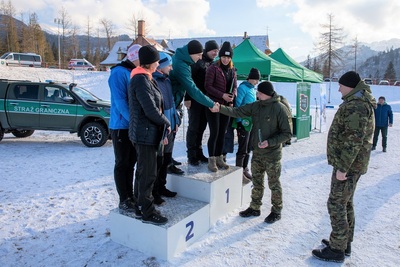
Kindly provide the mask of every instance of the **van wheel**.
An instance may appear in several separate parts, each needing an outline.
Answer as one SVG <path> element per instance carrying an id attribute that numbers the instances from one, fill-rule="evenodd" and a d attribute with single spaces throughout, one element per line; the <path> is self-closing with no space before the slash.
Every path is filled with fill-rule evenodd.
<path id="1" fill-rule="evenodd" d="M 31 136 L 34 132 L 34 130 L 14 130 L 11 132 L 15 137 L 22 138 Z"/>
<path id="2" fill-rule="evenodd" d="M 82 127 L 80 134 L 81 140 L 83 144 L 89 147 L 99 147 L 104 145 L 108 139 L 108 132 L 104 126 L 100 123 L 96 122 L 89 122 Z"/>

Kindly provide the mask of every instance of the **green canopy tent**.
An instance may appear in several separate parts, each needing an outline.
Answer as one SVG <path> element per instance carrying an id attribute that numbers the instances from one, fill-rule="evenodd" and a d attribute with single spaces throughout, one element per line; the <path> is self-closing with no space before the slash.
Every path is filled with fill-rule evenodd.
<path id="1" fill-rule="evenodd" d="M 304 82 L 319 83 L 323 82 L 323 76 L 320 74 L 306 68 L 298 63 L 287 54 L 283 51 L 284 50 L 280 48 L 270 55 L 270 57 L 283 64 L 294 68 L 300 69 L 302 72 L 302 76 L 301 76 Z"/>
<path id="2" fill-rule="evenodd" d="M 279 82 L 298 82 L 302 81 L 302 72 L 300 69 L 288 66 L 281 63 L 271 58 L 265 54 L 252 44 L 249 39 L 245 39 L 244 41 L 234 48 L 233 59 L 232 59 L 234 64 L 237 69 L 237 74 L 240 79 L 246 79 L 249 72 L 251 68 L 256 68 L 260 71 L 262 78 L 272 81 Z"/>

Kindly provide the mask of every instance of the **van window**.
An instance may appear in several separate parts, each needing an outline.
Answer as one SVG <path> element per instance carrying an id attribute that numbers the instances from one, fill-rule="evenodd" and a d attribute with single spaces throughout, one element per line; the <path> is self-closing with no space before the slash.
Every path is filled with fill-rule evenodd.
<path id="1" fill-rule="evenodd" d="M 16 98 L 22 99 L 37 100 L 38 100 L 39 85 L 21 85 L 19 86 L 15 87 L 19 89 L 15 90 L 14 91 Z"/>

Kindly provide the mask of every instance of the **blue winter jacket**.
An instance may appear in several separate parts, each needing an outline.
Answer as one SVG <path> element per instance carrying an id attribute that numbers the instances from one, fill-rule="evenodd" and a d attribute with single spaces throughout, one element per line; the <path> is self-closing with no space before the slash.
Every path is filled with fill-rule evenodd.
<path id="1" fill-rule="evenodd" d="M 109 124 L 109 128 L 114 130 L 119 129 L 129 129 L 129 109 L 128 92 L 130 81 L 130 73 L 135 67 L 132 63 L 127 61 L 124 61 L 119 64 L 111 68 L 111 73 L 108 82 L 110 88 L 111 96 L 111 111 Z"/>
<path id="2" fill-rule="evenodd" d="M 375 126 L 378 127 L 388 127 L 389 124 L 393 124 L 393 115 L 392 110 L 390 104 L 389 106 L 386 102 L 382 105 L 378 103 L 377 106 L 377 108 L 375 110 Z"/>
<path id="3" fill-rule="evenodd" d="M 253 85 L 247 81 L 243 81 L 239 86 L 237 90 L 237 95 L 235 99 L 235 107 L 239 107 L 248 104 L 252 103 L 256 101 L 256 90 L 254 89 L 254 85 Z M 239 122 L 243 119 L 237 117 L 236 121 Z"/>
<path id="4" fill-rule="evenodd" d="M 177 130 L 176 129 L 176 125 L 180 125 L 180 119 L 177 113 L 172 92 L 172 87 L 171 82 L 167 75 L 164 74 L 158 71 L 157 71 L 152 74 L 153 78 L 157 83 L 158 87 L 160 90 L 162 94 L 163 98 L 163 108 L 164 108 L 163 112 L 164 114 L 170 122 L 171 126 L 171 131 Z"/>

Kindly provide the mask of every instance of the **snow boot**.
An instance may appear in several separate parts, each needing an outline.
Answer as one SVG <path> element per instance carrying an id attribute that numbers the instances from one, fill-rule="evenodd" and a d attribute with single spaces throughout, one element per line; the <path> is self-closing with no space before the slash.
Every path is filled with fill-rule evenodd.
<path id="1" fill-rule="evenodd" d="M 216 163 L 216 157 L 209 157 L 208 160 L 208 169 L 213 172 L 217 172 L 218 170 Z"/>
<path id="2" fill-rule="evenodd" d="M 344 253 L 345 252 L 333 249 L 332 249 L 328 246 L 322 249 L 315 249 L 312 251 L 312 255 L 316 258 L 325 261 L 341 263 L 344 262 Z"/>
<path id="3" fill-rule="evenodd" d="M 224 156 L 222 155 L 215 157 L 216 159 L 216 164 L 219 169 L 223 169 L 225 170 L 229 169 L 229 164 L 228 166 L 224 160 Z"/>
<path id="4" fill-rule="evenodd" d="M 348 241 L 347 246 L 344 252 L 345 254 L 345 256 L 350 256 L 351 254 L 351 242 L 349 242 Z M 329 240 L 327 239 L 322 239 L 321 243 L 326 246 L 329 246 Z"/>

